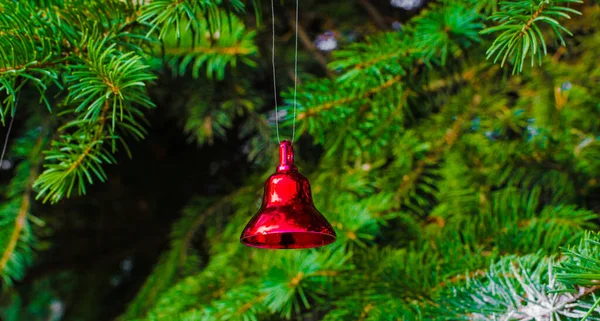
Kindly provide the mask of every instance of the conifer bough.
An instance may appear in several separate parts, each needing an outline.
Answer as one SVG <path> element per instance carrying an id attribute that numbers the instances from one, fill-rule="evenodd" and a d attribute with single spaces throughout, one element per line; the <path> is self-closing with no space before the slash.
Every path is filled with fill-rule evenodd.
<path id="1" fill-rule="evenodd" d="M 600 320 L 597 199 L 600 183 L 599 61 L 600 9 L 594 1 L 506 1 L 442 0 L 430 1 L 397 31 L 378 30 L 357 41 L 339 38 L 340 48 L 328 56 L 331 78 L 310 77 L 312 58 L 301 53 L 297 113 L 304 152 L 312 142 L 320 152 L 305 164 L 318 208 L 327 214 L 339 238 L 334 246 L 318 251 L 292 252 L 246 251 L 239 244 L 238 233 L 254 211 L 261 180 L 249 178 L 245 186 L 222 197 L 195 197 L 173 225 L 168 247 L 119 320 L 123 321 L 270 320 Z M 237 125 L 250 159 L 271 170 L 272 127 L 269 117 L 271 92 L 261 86 L 271 71 L 264 60 L 270 29 L 252 22 L 264 10 L 259 1 L 165 0 L 146 1 L 32 0 L 22 1 L 0 0 L 0 86 L 3 122 L 15 115 L 21 124 L 9 146 L 10 161 L 18 161 L 9 184 L 0 190 L 4 198 L 0 207 L 0 275 L 11 296 L 1 301 L 10 304 L 14 320 L 31 320 L 29 310 L 51 319 L 46 313 L 47 293 L 63 293 L 49 282 L 38 282 L 34 291 L 11 291 L 31 286 L 22 282 L 38 251 L 48 242 L 36 242 L 35 232 L 49 240 L 43 219 L 53 222 L 33 199 L 51 203 L 68 202 L 67 197 L 84 194 L 91 184 L 110 179 L 105 169 L 147 135 L 146 113 L 161 101 L 167 83 L 182 79 L 178 94 L 170 96 L 168 107 L 190 140 L 200 145 L 219 143 Z M 362 16 L 352 5 L 345 5 L 338 11 L 340 28 Z M 293 90 L 284 90 L 284 131 L 291 123 Z M 277 8 L 276 27 L 282 29 L 291 11 L 286 4 Z M 276 33 L 278 52 L 285 52 L 286 30 Z M 83 312 L 74 308 L 64 320 L 87 319 Z M 314 1 L 314 10 L 325 16 L 329 5 Z M 301 11 L 301 26 L 316 16 Z M 278 66 L 290 66 L 285 55 L 276 57 Z M 98 299 L 82 296 L 90 310 Z M 515 75 L 509 77 L 503 68 L 510 65 Z M 194 237 L 202 239 L 202 248 L 195 247 Z M 51 274 L 40 279 L 57 280 Z"/>

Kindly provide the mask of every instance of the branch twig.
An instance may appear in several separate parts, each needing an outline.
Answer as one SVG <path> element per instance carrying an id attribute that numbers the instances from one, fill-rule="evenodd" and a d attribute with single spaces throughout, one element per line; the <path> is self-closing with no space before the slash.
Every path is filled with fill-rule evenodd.
<path id="1" fill-rule="evenodd" d="M 319 52 L 319 51 L 312 42 L 310 38 L 304 29 L 301 24 L 298 24 L 298 28 L 296 31 L 296 27 L 294 19 L 287 19 L 290 25 L 294 32 L 298 32 L 299 37 L 304 47 L 305 47 L 311 52 L 315 59 L 323 68 L 326 73 L 327 73 L 328 77 L 332 78 L 331 72 L 327 66 L 328 62 L 325 56 Z M 295 17 L 295 10 L 294 15 Z"/>
<path id="2" fill-rule="evenodd" d="M 384 30 L 388 29 L 388 27 L 383 17 L 373 5 L 367 0 L 359 0 L 361 4 L 374 21 L 375 23 L 379 28 Z"/>
<path id="3" fill-rule="evenodd" d="M 349 97 L 340 99 L 330 102 L 313 107 L 312 109 L 298 114 L 297 119 L 301 120 L 328 109 L 345 104 L 361 99 L 365 99 L 370 97 L 375 94 L 388 88 L 401 81 L 402 77 L 399 75 L 394 77 L 377 87 L 372 88 L 359 95 Z"/>
<path id="4" fill-rule="evenodd" d="M 21 234 L 27 223 L 27 215 L 28 215 L 31 203 L 31 196 L 33 188 L 33 183 L 37 176 L 38 172 L 38 168 L 37 164 L 33 164 L 32 163 L 28 180 L 26 183 L 27 184 L 19 210 L 14 222 L 14 229 L 10 239 L 0 260 L 0 273 L 5 269 L 17 246 Z M 34 150 L 39 151 L 43 145 L 44 139 L 40 138 L 36 147 Z"/>

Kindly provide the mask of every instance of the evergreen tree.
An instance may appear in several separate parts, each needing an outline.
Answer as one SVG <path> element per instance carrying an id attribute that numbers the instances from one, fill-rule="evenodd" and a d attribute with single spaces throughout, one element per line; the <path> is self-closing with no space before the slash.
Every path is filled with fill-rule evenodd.
<path id="1" fill-rule="evenodd" d="M 600 167 L 600 8 L 597 2 L 576 0 L 434 1 L 300 1 L 300 25 L 294 25 L 295 5 L 290 1 L 272 2 L 232 0 L 0 0 L 0 115 L 9 136 L 7 158 L 1 163 L 0 268 L 3 289 L 0 314 L 6 320 L 117 320 L 122 321 L 297 320 L 600 320 L 599 261 Z M 138 242 L 120 248 L 146 247 L 153 253 L 163 251 L 147 271 L 134 269 L 128 252 L 117 254 L 121 268 L 108 265 L 108 258 L 94 248 L 82 249 L 93 257 L 92 265 L 106 265 L 100 275 L 89 265 L 76 269 L 52 258 L 68 246 L 71 225 L 103 225 L 106 212 L 127 213 L 126 201 L 105 196 L 103 190 L 135 189 L 117 181 L 138 173 L 143 191 L 136 195 L 145 211 L 166 211 L 158 203 L 148 210 L 150 195 L 163 195 L 174 202 L 187 201 L 170 193 L 178 187 L 136 156 L 144 146 L 159 149 L 147 133 L 172 121 L 190 142 L 184 149 L 197 151 L 217 172 L 201 185 L 221 184 L 214 192 L 196 192 L 178 216 L 167 212 L 171 223 L 168 246 L 153 241 L 154 231 L 119 232 Z M 281 118 L 281 137 L 291 136 L 294 116 L 297 120 L 296 145 L 299 167 L 310 178 L 316 205 L 337 230 L 337 242 L 315 250 L 271 251 L 246 248 L 238 242 L 242 228 L 259 207 L 262 184 L 276 162 L 275 119 Z M 275 28 L 277 80 L 284 106 L 274 115 L 270 59 L 271 23 Z M 295 31 L 301 38 L 297 103 L 293 84 Z M 99 295 L 115 295 L 127 305 L 107 312 Z M 181 156 L 176 164 L 192 181 L 198 166 Z M 214 152 L 228 141 L 234 141 L 236 154 Z M 109 228 L 96 233 L 114 233 L 117 215 L 110 216 Z M 224 162 L 244 165 L 232 174 Z M 128 288 L 119 285 L 129 276 Z"/>

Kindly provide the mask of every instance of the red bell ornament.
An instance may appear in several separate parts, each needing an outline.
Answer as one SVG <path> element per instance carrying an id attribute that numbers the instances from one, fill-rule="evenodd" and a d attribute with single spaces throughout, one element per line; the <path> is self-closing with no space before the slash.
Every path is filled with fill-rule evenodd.
<path id="1" fill-rule="evenodd" d="M 294 156 L 292 142 L 285 140 L 280 143 L 280 163 L 275 174 L 271 175 L 265 185 L 263 202 L 261 207 L 244 229 L 240 239 L 243 244 L 253 247 L 269 249 L 296 249 L 320 247 L 336 241 L 336 234 L 328 221 L 315 207 L 313 203 L 309 181 L 306 177 L 299 173 L 294 163 Z"/>

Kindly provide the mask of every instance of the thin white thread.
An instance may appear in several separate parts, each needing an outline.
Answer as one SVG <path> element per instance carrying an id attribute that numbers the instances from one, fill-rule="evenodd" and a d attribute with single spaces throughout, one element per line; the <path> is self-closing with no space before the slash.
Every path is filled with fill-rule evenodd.
<path id="1" fill-rule="evenodd" d="M 4 159 L 5 153 L 7 148 L 10 135 L 15 117 L 16 117 L 16 109 L 18 102 L 20 94 L 19 90 L 19 94 L 16 99 L 15 104 L 15 112 L 12 116 L 9 125 L 7 133 L 2 151 L 0 158 L 0 167 L 2 166 Z"/>
<path id="2" fill-rule="evenodd" d="M 276 74 L 275 57 L 275 21 L 274 4 L 274 0 L 271 0 L 272 25 L 272 60 L 273 78 L 274 100 L 275 105 L 276 127 L 276 131 L 277 135 L 278 143 L 282 143 L 281 142 L 279 131 L 279 118 L 277 96 Z"/>
<path id="3" fill-rule="evenodd" d="M 294 108 L 293 121 L 293 125 L 292 144 L 295 140 L 296 122 L 297 99 L 297 89 L 298 67 L 298 37 L 299 31 L 298 33 L 299 9 L 299 0 L 296 0 L 296 12 L 295 29 L 296 33 L 295 38 L 295 55 L 294 78 Z"/>

